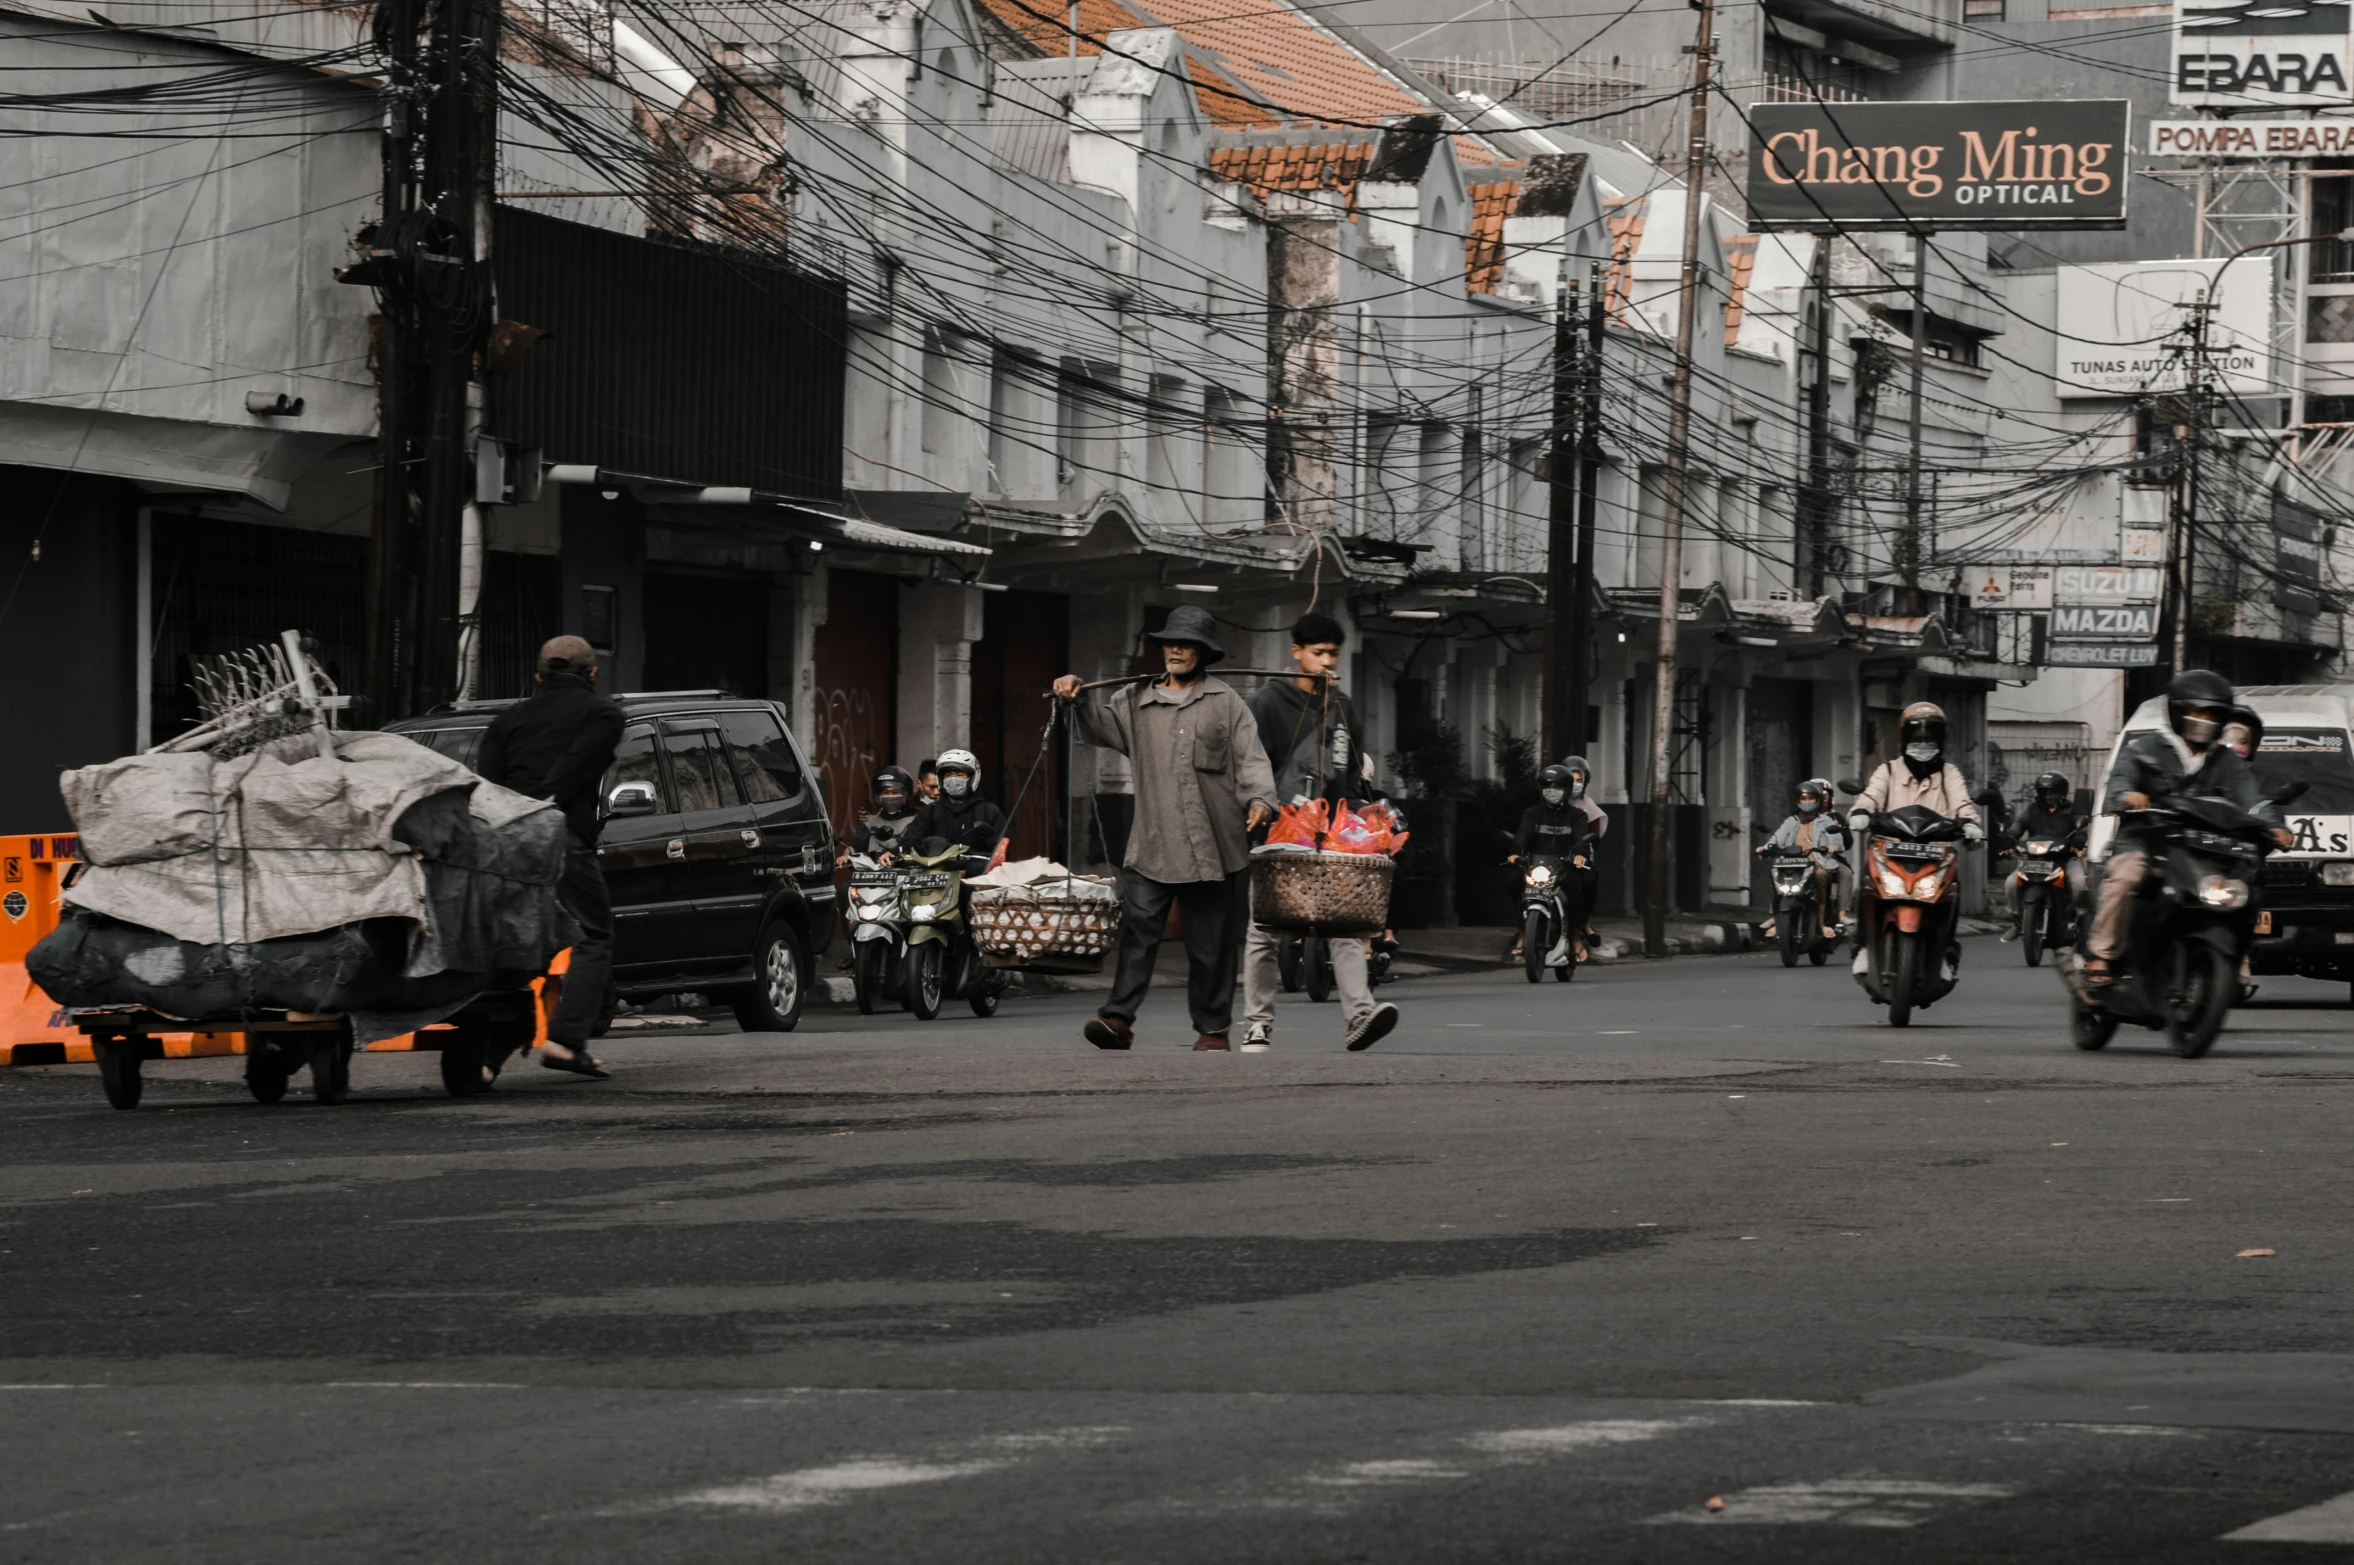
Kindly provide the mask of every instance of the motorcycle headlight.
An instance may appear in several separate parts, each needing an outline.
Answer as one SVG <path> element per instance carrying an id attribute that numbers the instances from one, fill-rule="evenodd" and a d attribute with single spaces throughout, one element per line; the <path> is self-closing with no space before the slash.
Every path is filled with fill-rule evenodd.
<path id="1" fill-rule="evenodd" d="M 938 911 L 938 905 L 934 903 L 916 904 L 911 910 L 911 917 L 916 921 L 930 921 L 935 917 Z"/>
<path id="2" fill-rule="evenodd" d="M 1882 895 L 1894 897 L 1903 897 L 1909 895 L 1912 885 L 1904 876 L 1892 869 L 1884 866 L 1880 869 L 1879 888 Z"/>
<path id="3" fill-rule="evenodd" d="M 2048 842 L 2037 841 L 2028 843 L 2029 852 L 2031 856 L 2040 857 L 2050 857 L 2054 851 L 2054 845 Z"/>
<path id="4" fill-rule="evenodd" d="M 2235 910 L 2245 906 L 2250 898 L 2250 889 L 2243 881 L 2219 876 L 2210 876 L 2201 882 L 2198 889 L 2198 899 L 2204 906 L 2220 910 Z"/>
<path id="5" fill-rule="evenodd" d="M 877 906 L 869 904 L 861 906 L 858 910 L 858 915 L 861 920 L 870 921 L 879 919 L 882 915 L 882 910 Z"/>
<path id="6" fill-rule="evenodd" d="M 1542 887 L 1551 884 L 1555 877 L 1555 872 L 1551 866 L 1539 864 L 1531 867 L 1526 876 L 1526 883 L 1531 886 Z"/>

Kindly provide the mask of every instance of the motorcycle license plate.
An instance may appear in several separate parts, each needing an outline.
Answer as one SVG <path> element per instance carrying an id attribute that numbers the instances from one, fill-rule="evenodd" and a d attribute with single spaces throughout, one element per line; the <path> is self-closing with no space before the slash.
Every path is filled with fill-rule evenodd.
<path id="1" fill-rule="evenodd" d="M 949 876 L 944 872 L 909 874 L 902 883 L 908 891 L 918 891 L 945 888 L 949 882 Z"/>
<path id="2" fill-rule="evenodd" d="M 848 884 L 854 888 L 868 888 L 889 887 L 898 884 L 898 877 L 895 872 L 888 870 L 860 870 L 852 872 Z"/>
<path id="3" fill-rule="evenodd" d="M 2019 867 L 2022 873 L 2032 875 L 2050 875 L 2054 867 L 2052 861 L 2040 859 L 2023 860 Z"/>
<path id="4" fill-rule="evenodd" d="M 1930 859 L 1943 858 L 1946 845 L 1904 841 L 1890 841 L 1886 849 L 1893 856 Z"/>

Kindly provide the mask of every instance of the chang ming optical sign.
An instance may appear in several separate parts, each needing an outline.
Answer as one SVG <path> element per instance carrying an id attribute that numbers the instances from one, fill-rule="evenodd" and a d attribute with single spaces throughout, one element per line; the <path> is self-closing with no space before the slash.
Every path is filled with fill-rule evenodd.
<path id="1" fill-rule="evenodd" d="M 1764 230 L 1948 230 L 2044 228 L 2111 229 L 2125 227 L 2130 105 L 2122 99 L 2057 101 L 1810 104 L 1756 104 L 1749 109 L 1752 137 L 1747 193 L 1753 228 Z"/>

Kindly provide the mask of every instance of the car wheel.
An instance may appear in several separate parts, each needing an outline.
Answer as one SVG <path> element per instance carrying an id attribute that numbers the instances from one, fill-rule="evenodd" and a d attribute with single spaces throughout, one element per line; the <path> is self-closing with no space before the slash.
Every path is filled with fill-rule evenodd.
<path id="1" fill-rule="evenodd" d="M 746 1032 L 790 1032 L 797 1026 L 808 988 L 808 960 L 798 933 L 783 920 L 771 920 L 764 928 L 754 951 L 754 982 L 737 990 L 731 1000 L 739 1024 Z"/>

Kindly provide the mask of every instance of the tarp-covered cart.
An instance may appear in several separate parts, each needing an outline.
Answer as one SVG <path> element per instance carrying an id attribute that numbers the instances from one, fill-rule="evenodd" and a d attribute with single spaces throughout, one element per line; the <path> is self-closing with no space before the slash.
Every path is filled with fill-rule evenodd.
<path id="1" fill-rule="evenodd" d="M 66 773 L 61 788 L 80 835 L 83 867 L 64 889 L 59 925 L 26 955 L 27 971 L 91 1039 L 109 1100 L 122 1109 L 140 1101 L 142 1063 L 162 1057 L 158 1033 L 231 1030 L 248 1035 L 246 1080 L 257 1100 L 278 1102 L 295 1072 L 308 1068 L 319 1102 L 342 1099 L 354 1048 L 410 1032 L 442 1043 L 442 1079 L 454 1096 L 483 1091 L 509 1052 L 534 1038 L 533 982 L 577 933 L 555 896 L 565 849 L 565 820 L 551 805 L 491 785 L 460 764 L 396 734 L 331 731 L 325 717 L 341 699 L 319 693 L 324 680 L 290 631 L 284 647 L 230 662 L 218 716 L 158 750 Z"/>

